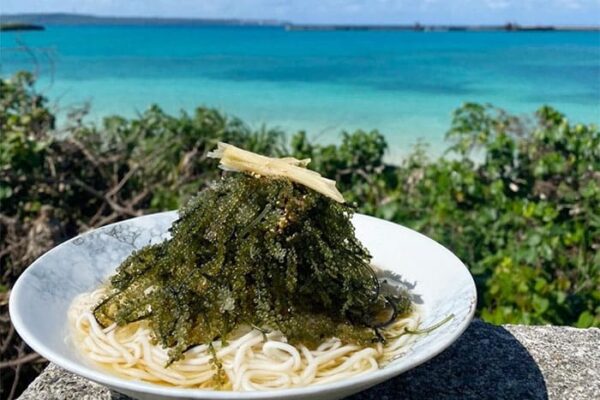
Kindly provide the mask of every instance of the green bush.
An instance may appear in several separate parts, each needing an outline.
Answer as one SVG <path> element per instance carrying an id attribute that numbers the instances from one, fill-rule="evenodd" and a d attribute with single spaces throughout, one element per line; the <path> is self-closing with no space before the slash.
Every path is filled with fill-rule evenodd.
<path id="1" fill-rule="evenodd" d="M 0 200 L 1 204 L 0 221 L 0 306 L 5 314 L 7 292 L 26 265 L 50 247 L 86 229 L 149 212 L 175 208 L 220 174 L 214 160 L 207 159 L 206 153 L 222 140 L 259 153 L 312 158 L 311 167 L 337 181 L 347 200 L 355 202 L 360 211 L 406 225 L 429 236 L 451 249 L 467 264 L 476 281 L 479 294 L 478 316 L 492 323 L 556 324 L 583 327 L 600 326 L 600 131 L 596 125 L 571 124 L 565 116 L 548 106 L 541 107 L 532 119 L 518 118 L 487 105 L 466 104 L 456 110 L 447 136 L 450 145 L 444 157 L 430 160 L 424 144 L 420 144 L 397 166 L 384 162 L 387 142 L 378 131 L 344 133 L 340 145 L 323 145 L 311 141 L 303 131 L 286 140 L 284 133 L 263 127 L 255 131 L 238 119 L 227 117 L 212 109 L 199 108 L 192 114 L 168 115 L 155 105 L 132 120 L 112 115 L 98 125 L 83 123 L 80 112 L 70 115 L 60 136 L 55 134 L 55 122 L 44 97 L 35 93 L 33 76 L 21 72 L 8 80 L 0 80 Z M 7 335 L 11 328 L 0 319 L 0 334 Z M 11 345 L 0 358 L 12 358 Z"/>
<path id="2" fill-rule="evenodd" d="M 0 196 L 3 216 L 26 224 L 38 217 L 42 206 L 51 206 L 67 237 L 85 229 L 143 213 L 174 208 L 219 174 L 214 161 L 205 156 L 221 140 L 261 153 L 312 158 L 312 168 L 337 180 L 347 199 L 356 203 L 361 211 L 407 225 L 434 238 L 453 250 L 470 267 L 480 291 L 480 317 L 495 323 L 547 323 L 583 326 L 600 325 L 600 132 L 595 125 L 570 124 L 566 117 L 550 107 L 542 107 L 532 120 L 518 118 L 489 106 L 468 103 L 456 110 L 447 138 L 452 142 L 445 157 L 431 161 L 421 144 L 399 166 L 385 164 L 386 139 L 378 131 L 344 133 L 340 145 L 322 145 L 311 142 L 303 131 L 293 135 L 287 147 L 283 132 L 266 129 L 252 130 L 241 121 L 204 108 L 172 117 L 154 105 L 134 120 L 111 115 L 98 126 L 82 123 L 80 118 L 69 123 L 67 135 L 54 136 L 54 117 L 47 107 L 45 98 L 35 94 L 31 75 L 22 72 L 10 80 L 1 80 L 0 125 L 4 136 L 0 146 Z M 3 272 L 20 263 L 9 253 L 2 253 Z"/>

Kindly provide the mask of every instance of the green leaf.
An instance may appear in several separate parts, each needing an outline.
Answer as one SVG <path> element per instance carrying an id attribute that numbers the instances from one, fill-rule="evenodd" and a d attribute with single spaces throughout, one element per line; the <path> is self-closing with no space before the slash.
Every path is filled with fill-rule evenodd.
<path id="1" fill-rule="evenodd" d="M 583 311 L 585 312 L 581 313 L 576 323 L 576 326 L 580 328 L 588 328 L 592 326 L 594 322 L 594 316 L 588 311 Z"/>
<path id="2" fill-rule="evenodd" d="M 536 310 L 537 314 L 541 314 L 545 312 L 548 308 L 550 303 L 548 299 L 540 297 L 541 296 L 535 295 L 534 295 L 532 303 L 535 310 Z"/>
<path id="3" fill-rule="evenodd" d="M 10 186 L 2 185 L 0 183 L 0 200 L 8 199 L 8 198 L 12 196 L 13 192 L 12 188 Z"/>

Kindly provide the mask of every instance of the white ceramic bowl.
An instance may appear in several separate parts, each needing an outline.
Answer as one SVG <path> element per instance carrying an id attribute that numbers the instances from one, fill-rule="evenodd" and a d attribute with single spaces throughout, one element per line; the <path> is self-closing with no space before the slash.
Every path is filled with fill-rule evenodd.
<path id="1" fill-rule="evenodd" d="M 136 249 L 168 238 L 168 229 L 177 216 L 176 212 L 167 212 L 131 219 L 88 232 L 58 246 L 35 261 L 22 275 L 13 288 L 10 299 L 10 316 L 19 334 L 33 349 L 49 360 L 70 371 L 138 399 L 176 398 L 183 399 L 338 399 L 360 391 L 393 377 L 430 359 L 445 349 L 461 335 L 472 319 L 476 302 L 476 292 L 473 280 L 464 264 L 447 249 L 423 235 L 394 223 L 362 215 L 355 215 L 353 221 L 358 237 L 373 255 L 373 263 L 382 268 L 401 274 L 404 280 L 416 284 L 412 292 L 422 298 L 423 327 L 429 326 L 452 314 L 454 318 L 428 335 L 419 335 L 404 357 L 377 371 L 338 382 L 295 389 L 259 392 L 224 392 L 173 388 L 123 379 L 109 374 L 83 359 L 67 340 L 67 310 L 75 295 L 94 289 L 107 279 L 124 258 Z"/>

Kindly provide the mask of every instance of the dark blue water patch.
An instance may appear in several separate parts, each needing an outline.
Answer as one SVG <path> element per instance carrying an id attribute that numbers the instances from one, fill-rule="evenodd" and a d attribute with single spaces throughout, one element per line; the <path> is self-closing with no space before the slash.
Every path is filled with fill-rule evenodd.
<path id="1" fill-rule="evenodd" d="M 526 96 L 520 100 L 523 101 L 521 102 L 542 104 L 547 103 L 565 103 L 576 104 L 584 106 L 594 105 L 595 103 L 598 112 L 596 120 L 600 122 L 600 91 L 582 91 L 584 92 L 566 93 L 561 94 L 545 92 L 546 93 L 537 93 Z"/>
<path id="2" fill-rule="evenodd" d="M 513 65 L 505 70 L 512 75 L 547 85 L 551 82 L 562 83 L 567 82 L 592 87 L 597 94 L 600 94 L 600 61 L 596 64 L 591 63 L 582 65 L 575 63 L 571 65 L 557 64 L 548 64 L 542 65 L 538 64 L 526 65 Z"/>
<path id="3" fill-rule="evenodd" d="M 425 79 L 417 80 L 403 79 L 393 80 L 379 83 L 373 86 L 379 90 L 394 92 L 410 92 L 427 94 L 432 95 L 461 96 L 470 96 L 485 93 L 484 89 L 475 86 L 475 81 L 455 81 L 451 79 L 439 80 Z"/>
<path id="4" fill-rule="evenodd" d="M 373 72 L 374 66 L 370 64 L 364 59 L 359 58 L 349 59 L 300 58 L 293 60 L 283 60 L 274 58 L 262 59 L 241 59 L 237 58 L 223 68 L 211 69 L 209 76 L 216 79 L 239 81 L 289 82 L 333 83 L 338 82 L 355 83 L 366 76 L 370 76 Z"/>
<path id="5" fill-rule="evenodd" d="M 25 53 L 7 60 L 3 59 L 0 71 L 4 76 L 21 69 L 41 68 L 42 74 L 53 75 L 55 79 L 84 80 L 107 79 L 168 79 L 172 80 L 202 78 L 235 82 L 248 82 L 326 84 L 361 87 L 392 93 L 421 93 L 429 95 L 467 96 L 497 93 L 499 89 L 489 89 L 498 79 L 510 86 L 511 82 L 527 82 L 528 92 L 507 92 L 505 96 L 514 97 L 517 102 L 526 98 L 535 101 L 546 98 L 581 104 L 600 100 L 600 66 L 590 65 L 530 65 L 481 63 L 477 64 L 461 63 L 455 60 L 430 63 L 397 59 L 391 60 L 354 57 L 323 59 L 319 57 L 298 57 L 294 60 L 266 57 L 217 55 L 198 57 L 160 58 L 136 57 L 120 57 L 109 60 L 98 57 L 77 58 L 60 56 L 52 62 L 44 62 L 43 54 L 39 56 L 37 65 Z M 579 93 L 573 96 L 564 95 L 565 91 Z"/>
<path id="6" fill-rule="evenodd" d="M 239 82 L 243 81 L 252 82 L 297 83 L 325 83 L 369 87 L 377 90 L 394 91 L 422 91 L 428 93 L 445 93 L 468 94 L 476 92 L 466 81 L 453 77 L 465 75 L 458 67 L 446 63 L 443 69 L 435 65 L 409 59 L 400 61 L 396 56 L 392 60 L 363 57 L 324 58 L 320 57 L 296 57 L 292 60 L 273 57 L 261 57 L 218 55 L 211 56 L 179 58 L 113 57 L 110 63 L 101 58 L 91 58 L 60 57 L 56 60 L 60 66 L 55 72 L 58 78 L 77 80 L 112 78 L 123 79 L 134 78 L 138 79 L 185 78 L 207 78 Z M 15 58 L 9 59 L 4 69 L 13 71 L 33 65 L 24 54 L 19 59 Z"/>

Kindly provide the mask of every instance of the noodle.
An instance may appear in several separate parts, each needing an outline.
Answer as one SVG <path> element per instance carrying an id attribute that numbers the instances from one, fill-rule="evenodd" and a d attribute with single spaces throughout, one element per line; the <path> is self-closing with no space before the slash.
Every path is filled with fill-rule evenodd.
<path id="1" fill-rule="evenodd" d="M 401 318 L 380 332 L 386 339 L 386 343 L 377 343 L 370 347 L 363 347 L 351 344 L 345 344 L 336 338 L 327 339 L 312 351 L 302 345 L 296 347 L 289 344 L 280 332 L 265 333 L 257 329 L 247 328 L 224 346 L 219 340 L 212 343 L 214 354 L 208 345 L 198 345 L 185 352 L 185 357 L 165 367 L 169 359 L 168 350 L 152 343 L 152 334 L 147 322 L 136 322 L 120 327 L 114 324 L 102 329 L 90 310 L 105 294 L 105 288 L 77 296 L 69 310 L 69 319 L 75 343 L 86 357 L 125 378 L 180 387 L 245 391 L 281 389 L 333 382 L 372 371 L 402 356 L 414 336 L 405 332 L 417 330 L 419 315 L 413 311 L 409 316 Z M 223 384 L 216 380 L 215 354 L 225 374 Z"/>

